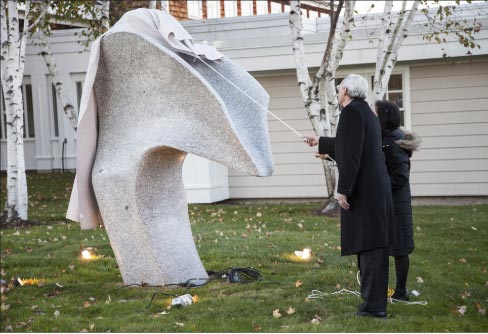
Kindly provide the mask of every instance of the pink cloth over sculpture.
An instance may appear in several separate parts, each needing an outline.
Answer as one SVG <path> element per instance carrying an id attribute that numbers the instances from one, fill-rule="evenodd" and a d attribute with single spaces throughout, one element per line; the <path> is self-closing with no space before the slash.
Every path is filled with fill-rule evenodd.
<path id="1" fill-rule="evenodd" d="M 212 46 L 193 43 L 192 38 L 176 19 L 166 12 L 154 9 L 145 9 L 141 8 L 127 13 L 106 33 L 93 42 L 80 104 L 77 138 L 77 172 L 73 187 L 66 217 L 80 223 L 81 229 L 89 229 L 94 228 L 103 223 L 99 208 L 93 191 L 91 174 L 97 150 L 97 104 L 93 86 L 97 72 L 100 53 L 100 43 L 102 38 L 108 34 L 120 32 L 134 33 L 145 39 L 156 46 L 160 45 L 174 51 L 183 53 L 198 57 L 204 57 L 210 60 L 219 60 L 224 56 Z"/>

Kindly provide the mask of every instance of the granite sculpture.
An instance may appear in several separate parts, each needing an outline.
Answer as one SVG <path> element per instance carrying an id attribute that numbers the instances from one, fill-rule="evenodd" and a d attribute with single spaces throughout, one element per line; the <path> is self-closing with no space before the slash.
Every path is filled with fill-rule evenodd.
<path id="1" fill-rule="evenodd" d="M 131 33 L 120 32 L 107 35 L 101 40 L 97 74 L 93 85 L 98 113 L 98 138 L 96 154 L 91 176 L 95 197 L 125 284 L 138 284 L 163 285 L 189 283 L 193 285 L 203 284 L 208 277 L 200 259 L 192 235 L 182 177 L 182 165 L 188 152 L 255 176 L 267 176 L 272 174 L 273 164 L 268 135 L 266 108 L 270 97 L 254 78 L 226 57 L 214 62 L 176 52 Z"/>

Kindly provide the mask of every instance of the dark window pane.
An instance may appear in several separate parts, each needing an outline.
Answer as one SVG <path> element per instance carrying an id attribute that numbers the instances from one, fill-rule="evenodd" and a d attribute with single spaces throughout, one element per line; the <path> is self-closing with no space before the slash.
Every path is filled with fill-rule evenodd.
<path id="1" fill-rule="evenodd" d="M 59 136 L 58 117 L 58 109 L 57 96 L 54 84 L 52 84 L 52 99 L 53 113 L 54 129 L 54 133 L 55 137 L 58 137 Z"/>
<path id="2" fill-rule="evenodd" d="M 6 121 L 5 117 L 6 113 L 4 97 L 3 92 L 3 90 L 0 86 L 0 91 L 1 109 L 0 107 L 1 114 L 4 121 L 1 125 L 0 123 L 0 137 L 1 139 L 5 139 L 6 138 L 5 131 L 5 127 Z"/>
<path id="3" fill-rule="evenodd" d="M 28 85 L 25 85 L 25 92 L 26 92 L 25 96 L 27 108 L 26 114 L 27 114 L 28 131 L 28 135 L 30 138 L 34 138 L 35 136 L 34 116 L 33 111 L 32 87 L 30 84 L 26 84 Z"/>
<path id="4" fill-rule="evenodd" d="M 402 88 L 402 75 L 400 74 L 394 74 L 396 75 L 391 75 L 389 80 L 388 87 L 389 90 L 401 90 Z"/>
<path id="5" fill-rule="evenodd" d="M 78 106 L 77 111 L 79 116 L 79 112 L 81 102 L 82 88 L 82 82 L 76 82 L 76 86 L 77 100 Z"/>
<path id="6" fill-rule="evenodd" d="M 388 93 L 388 99 L 393 102 L 397 104 L 397 105 L 401 110 L 403 107 L 403 93 L 401 92 L 397 92 L 393 93 Z"/>

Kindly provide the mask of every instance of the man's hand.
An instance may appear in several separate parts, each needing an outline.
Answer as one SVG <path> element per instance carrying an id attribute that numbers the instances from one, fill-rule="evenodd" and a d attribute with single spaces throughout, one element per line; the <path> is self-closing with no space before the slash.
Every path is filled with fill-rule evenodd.
<path id="1" fill-rule="evenodd" d="M 318 145 L 319 141 L 319 137 L 309 136 L 308 137 L 304 137 L 303 141 L 311 147 Z"/>
<path id="2" fill-rule="evenodd" d="M 338 192 L 337 199 L 339 204 L 344 210 L 348 210 L 350 206 L 348 202 L 347 201 L 347 196 L 342 194 L 339 194 Z"/>
<path id="3" fill-rule="evenodd" d="M 315 156 L 316 158 L 325 159 L 329 158 L 329 155 L 327 154 L 321 154 L 317 152 L 316 151 Z"/>

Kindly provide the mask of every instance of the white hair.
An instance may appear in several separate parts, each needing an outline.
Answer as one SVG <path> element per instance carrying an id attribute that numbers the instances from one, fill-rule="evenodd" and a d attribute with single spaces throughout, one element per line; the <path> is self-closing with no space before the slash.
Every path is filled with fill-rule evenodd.
<path id="1" fill-rule="evenodd" d="M 362 76 L 357 74 L 350 74 L 341 82 L 341 86 L 347 89 L 347 95 L 351 98 L 353 98 L 365 100 L 367 98 L 368 90 L 368 83 L 366 79 Z"/>

